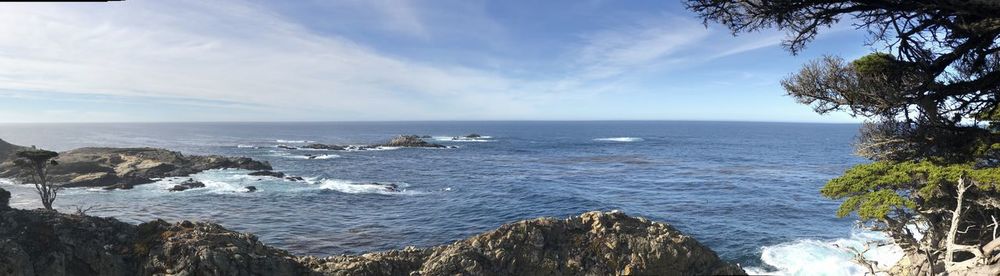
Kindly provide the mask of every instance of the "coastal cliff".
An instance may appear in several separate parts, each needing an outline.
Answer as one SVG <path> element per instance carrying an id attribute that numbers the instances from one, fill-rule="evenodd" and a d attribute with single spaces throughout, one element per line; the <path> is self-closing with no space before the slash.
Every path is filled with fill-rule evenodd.
<path id="1" fill-rule="evenodd" d="M 746 274 L 739 267 L 720 260 L 713 251 L 668 225 L 626 215 L 620 212 L 590 212 L 565 219 L 543 218 L 507 224 L 495 230 L 447 245 L 421 249 L 411 248 L 349 256 L 315 257 L 311 256 L 297 257 L 285 251 L 265 245 L 252 235 L 230 231 L 217 224 L 187 221 L 171 224 L 161 220 L 134 225 L 109 218 L 64 214 L 49 211 L 11 209 L 0 199 L 0 275 L 457 275 L 579 275 L 583 274 L 668 275 Z"/>

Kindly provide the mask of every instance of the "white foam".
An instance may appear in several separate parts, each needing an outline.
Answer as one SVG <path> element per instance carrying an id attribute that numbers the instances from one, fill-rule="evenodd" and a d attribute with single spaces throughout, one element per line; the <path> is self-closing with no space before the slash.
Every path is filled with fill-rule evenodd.
<path id="1" fill-rule="evenodd" d="M 610 137 L 608 138 L 597 138 L 592 140 L 596 141 L 615 142 L 637 142 L 644 141 L 644 139 L 643 138 L 633 137 Z"/>
<path id="2" fill-rule="evenodd" d="M 254 145 L 250 145 L 240 144 L 236 146 L 238 147 L 236 148 L 258 148 L 258 147 Z"/>
<path id="3" fill-rule="evenodd" d="M 775 267 L 778 270 L 772 270 L 756 267 L 745 268 L 750 275 L 760 274 L 783 275 L 865 275 L 868 269 L 852 261 L 855 254 L 849 248 L 863 250 L 865 244 L 869 241 L 878 241 L 887 242 L 888 238 L 883 234 L 875 232 L 854 230 L 851 234 L 850 238 L 825 241 L 810 239 L 801 240 L 770 246 L 763 246 L 761 260 L 768 265 Z M 877 262 L 879 269 L 887 269 L 896 263 L 903 255 L 902 250 L 888 241 L 888 245 L 877 247 L 873 245 L 871 249 L 864 254 L 866 259 Z"/>
<path id="4" fill-rule="evenodd" d="M 306 140 L 287 140 L 277 139 L 279 140 L 275 140 L 275 142 L 280 143 L 289 143 L 296 144 L 309 143 L 313 143 L 316 141 Z"/>
<path id="5" fill-rule="evenodd" d="M 476 138 L 472 138 L 461 136 L 433 136 L 432 139 L 436 141 L 460 142 L 493 142 L 496 140 L 491 140 L 493 136 L 481 136 Z"/>
<path id="6" fill-rule="evenodd" d="M 318 186 L 321 189 L 332 190 L 345 193 L 356 194 L 374 194 L 397 195 L 408 195 L 417 194 L 419 192 L 411 191 L 404 188 L 410 186 L 405 183 L 395 183 L 398 187 L 399 191 L 391 191 L 387 189 L 387 184 L 363 183 L 358 183 L 344 180 L 334 179 L 326 179 L 319 181 Z"/>
<path id="7" fill-rule="evenodd" d="M 308 160 L 323 159 L 329 159 L 342 157 L 340 155 L 332 154 L 324 154 L 322 155 L 307 156 L 303 155 L 284 155 L 281 157 L 296 159 L 304 159 Z"/>

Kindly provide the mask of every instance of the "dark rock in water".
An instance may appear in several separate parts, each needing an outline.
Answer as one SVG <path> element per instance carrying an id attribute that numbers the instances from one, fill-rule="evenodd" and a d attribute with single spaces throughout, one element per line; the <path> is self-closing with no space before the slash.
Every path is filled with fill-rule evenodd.
<path id="1" fill-rule="evenodd" d="M 473 139 L 477 138 L 481 138 L 482 136 L 478 134 L 474 133 L 470 134 L 463 137 Z"/>
<path id="2" fill-rule="evenodd" d="M 424 135 L 420 137 L 424 139 L 432 138 L 432 136 L 428 135 Z"/>
<path id="3" fill-rule="evenodd" d="M 121 184 L 117 184 L 103 187 L 102 189 L 105 190 L 114 190 L 118 189 L 127 190 L 134 188 L 134 185 L 133 185 L 129 183 L 119 183 Z"/>
<path id="4" fill-rule="evenodd" d="M 9 192 L 4 189 L 0 188 L 0 210 L 9 208 L 9 201 L 11 197 L 11 196 L 10 192 Z"/>
<path id="5" fill-rule="evenodd" d="M 617 275 L 746 275 L 739 267 L 720 260 L 714 252 L 670 226 L 618 213 L 592 212 L 566 219 L 543 218 L 504 225 L 495 230 L 447 245 L 423 249 L 411 248 L 350 256 L 346 255 L 319 258 L 311 256 L 297 257 L 285 251 L 266 246 L 253 235 L 230 231 L 217 224 L 187 221 L 173 224 L 160 220 L 134 225 L 107 218 L 62 214 L 50 211 L 6 209 L 0 213 L 0 274 L 9 275 Z"/>
<path id="6" fill-rule="evenodd" d="M 304 155 L 308 158 L 306 159 L 316 159 L 317 157 L 316 155 L 308 154 Z"/>
<path id="7" fill-rule="evenodd" d="M 304 178 L 297 176 L 289 176 L 284 178 L 287 180 L 292 181 L 304 181 Z"/>
<path id="8" fill-rule="evenodd" d="M 310 149 L 331 150 L 345 150 L 344 146 L 335 145 L 331 144 L 325 144 L 313 143 L 315 144 L 311 144 L 301 147 L 304 148 Z"/>
<path id="9" fill-rule="evenodd" d="M 248 175 L 253 176 L 268 176 L 272 177 L 281 178 L 285 176 L 286 175 L 282 172 L 278 172 L 267 170 L 263 171 L 258 171 L 249 173 Z"/>
<path id="10" fill-rule="evenodd" d="M 128 184 L 124 186 L 152 183 L 155 178 L 186 176 L 207 170 L 230 168 L 253 170 L 271 170 L 270 164 L 244 157 L 225 157 L 216 155 L 204 156 L 186 156 L 178 152 L 154 148 L 81 148 L 60 153 L 57 159 L 59 165 L 51 167 L 48 173 L 52 182 L 59 183 L 64 187 L 103 187 Z M 0 162 L 0 177 L 11 177 L 17 174 L 20 169 L 16 167 L 10 162 Z M 6 146 L 0 143 L 0 156 Z"/>
<path id="11" fill-rule="evenodd" d="M 256 192 L 257 190 L 258 189 L 254 186 L 246 186 L 245 188 L 247 193 L 252 192 Z"/>
<path id="12" fill-rule="evenodd" d="M 383 144 L 375 145 L 377 146 L 392 147 L 419 147 L 438 148 L 442 148 L 446 147 L 442 145 L 429 143 L 423 140 L 419 136 L 413 135 L 401 135 L 394 138 L 387 143 Z"/>
<path id="13" fill-rule="evenodd" d="M 188 179 L 180 184 L 176 185 L 169 189 L 167 190 L 172 192 L 179 191 L 184 191 L 190 189 L 197 188 L 201 188 L 205 187 L 204 183 L 190 179 Z"/>

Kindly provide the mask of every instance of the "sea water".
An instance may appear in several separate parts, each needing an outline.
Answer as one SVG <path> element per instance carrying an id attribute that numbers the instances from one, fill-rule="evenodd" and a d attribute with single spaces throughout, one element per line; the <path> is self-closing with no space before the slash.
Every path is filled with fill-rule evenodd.
<path id="1" fill-rule="evenodd" d="M 68 189 L 61 192 L 55 206 L 65 212 L 90 207 L 89 215 L 112 216 L 133 224 L 154 219 L 215 221 L 233 230 L 253 232 L 268 244 L 299 254 L 329 255 L 437 245 L 469 237 L 509 222 L 543 216 L 566 217 L 587 211 L 618 209 L 633 215 L 669 223 L 718 252 L 724 259 L 738 263 L 756 273 L 817 275 L 863 274 L 865 269 L 851 262 L 853 255 L 847 248 L 862 248 L 864 241 L 884 239 L 881 235 L 856 229 L 852 218 L 839 219 L 834 214 L 839 202 L 824 198 L 818 192 L 825 182 L 864 160 L 853 155 L 851 146 L 860 126 L 851 124 L 708 122 L 601 121 L 593 122 L 346 122 L 324 123 L 167 123 L 141 124 L 0 124 L 0 140 L 60 151 L 84 146 L 159 147 L 188 153 L 245 156 L 270 162 L 276 170 L 306 179 L 300 182 L 248 175 L 246 170 L 212 170 L 189 177 L 206 183 L 206 188 L 170 193 L 166 189 L 188 178 L 168 178 L 130 190 Z M 396 148 L 356 151 L 288 150 L 277 145 L 298 146 L 316 142 L 341 145 L 382 143 L 399 134 L 428 135 L 427 141 L 456 147 L 444 149 Z M 35 209 L 40 206 L 31 188 L 0 180 L 0 186 L 13 192 L 12 206 Z M 887 265 L 899 258 L 898 248 L 884 247 L 868 251 L 865 255 Z M 384 184 L 397 184 L 398 191 L 386 191 Z M 259 188 L 256 193 L 244 193 L 246 185 Z M 477 139 L 461 137 L 471 133 L 481 134 Z"/>

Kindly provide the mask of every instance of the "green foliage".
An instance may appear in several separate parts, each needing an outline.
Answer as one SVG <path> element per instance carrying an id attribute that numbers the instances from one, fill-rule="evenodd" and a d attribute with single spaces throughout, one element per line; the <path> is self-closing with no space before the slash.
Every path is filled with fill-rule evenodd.
<path id="1" fill-rule="evenodd" d="M 897 70 L 899 67 L 899 62 L 890 54 L 877 52 L 869 54 L 851 62 L 851 66 L 859 73 L 864 74 L 883 74 Z"/>
<path id="2" fill-rule="evenodd" d="M 939 165 L 928 161 L 916 162 L 898 162 L 882 161 L 858 165 L 850 169 L 843 175 L 828 182 L 820 191 L 824 196 L 834 199 L 846 199 L 836 214 L 841 218 L 855 212 L 862 220 L 868 220 L 886 218 L 894 209 L 917 209 L 917 201 L 928 202 L 951 197 L 945 190 L 949 187 L 954 187 L 959 179 L 964 176 L 973 181 L 978 189 L 989 191 L 1000 191 L 1000 168 L 976 168 L 970 163 L 961 164 Z"/>

